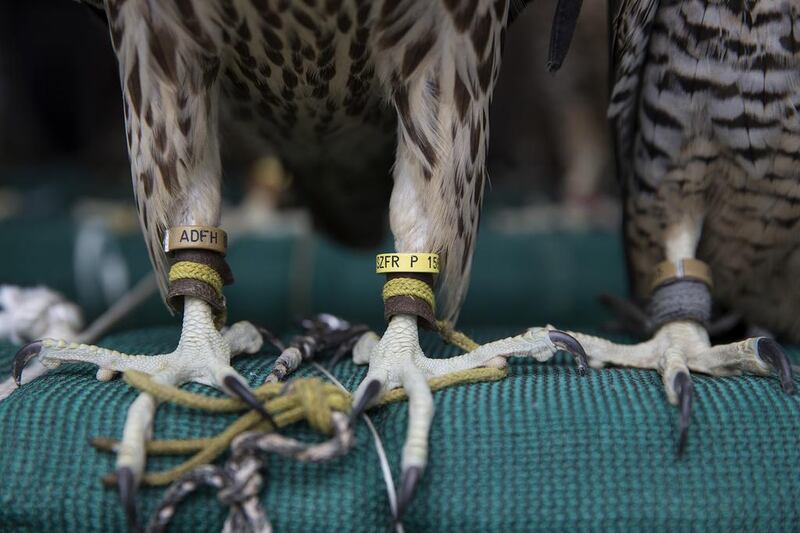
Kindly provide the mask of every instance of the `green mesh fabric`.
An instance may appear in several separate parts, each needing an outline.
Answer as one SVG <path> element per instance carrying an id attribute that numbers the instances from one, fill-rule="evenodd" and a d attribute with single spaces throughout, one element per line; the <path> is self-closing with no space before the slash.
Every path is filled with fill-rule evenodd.
<path id="1" fill-rule="evenodd" d="M 434 394 L 436 413 L 430 436 L 430 462 L 406 521 L 406 530 L 502 531 L 539 529 L 602 530 L 795 530 L 800 522 L 800 398 L 783 395 L 776 380 L 752 377 L 717 379 L 695 376 L 696 401 L 686 456 L 675 458 L 676 410 L 666 403 L 657 372 L 618 369 L 592 370 L 582 379 L 569 358 L 557 357 L 550 365 L 515 361 L 505 381 L 456 387 Z M 0 404 L 0 529 L 12 531 L 107 531 L 124 529 L 124 519 L 115 492 L 103 488 L 98 478 L 113 468 L 113 456 L 92 449 L 86 441 L 93 436 L 121 436 L 125 411 L 136 395 L 124 382 L 97 383 L 90 365 L 70 365 L 29 384 Z M 272 457 L 262 501 L 278 531 L 384 531 L 391 526 L 385 489 L 373 443 L 363 423 L 358 427 L 356 448 L 343 459 L 323 465 L 308 465 Z M 231 418 L 207 415 L 165 404 L 156 411 L 155 435 L 160 438 L 208 435 L 221 429 Z M 218 530 L 227 512 L 210 492 L 201 492 L 180 508 L 171 531 Z M 407 419 L 406 404 L 396 404 L 370 412 L 383 440 L 396 479 Z M 155 353 L 173 349 L 179 330 L 166 328 L 131 332 L 106 339 L 102 344 L 124 351 Z M 241 359 L 235 365 L 254 386 L 262 381 L 275 355 L 266 353 Z M 335 366 L 334 374 L 352 390 L 366 372 L 348 361 Z M 140 514 L 149 517 L 164 489 L 144 488 L 139 498 Z M 455 351 L 429 336 L 422 345 L 428 354 L 452 355 Z M 0 344 L 0 368 L 6 369 L 15 348 Z M 495 338 L 512 331 L 472 330 L 479 341 Z M 149 469 L 161 469 L 176 463 L 174 458 L 150 458 Z M 312 431 L 301 425 L 290 431 L 314 439 Z"/>

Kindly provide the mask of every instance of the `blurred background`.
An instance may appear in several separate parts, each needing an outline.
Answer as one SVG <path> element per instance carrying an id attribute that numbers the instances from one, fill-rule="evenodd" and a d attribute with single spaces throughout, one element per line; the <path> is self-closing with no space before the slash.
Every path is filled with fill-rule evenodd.
<path id="1" fill-rule="evenodd" d="M 581 325 L 602 313 L 596 300 L 598 291 L 625 293 L 623 258 L 618 236 L 619 214 L 605 111 L 607 92 L 606 2 L 585 2 L 572 48 L 562 69 L 554 76 L 546 71 L 545 64 L 554 0 L 538 0 L 527 8 L 508 31 L 503 67 L 491 114 L 490 182 L 473 271 L 473 285 L 462 316 L 462 324 L 530 325 L 547 322 Z M 36 0 L 28 2 L 3 2 L 0 6 L 0 229 L 5 255 L 0 264 L 0 284 L 53 287 L 80 306 L 87 320 L 97 316 L 150 272 L 133 205 L 116 63 L 104 23 L 83 6 L 66 0 Z M 234 240 L 229 257 L 238 282 L 227 291 L 232 319 L 246 318 L 264 321 L 279 329 L 310 313 L 324 311 L 381 325 L 380 280 L 372 271 L 373 252 L 351 252 L 313 233 L 308 217 L 276 160 L 245 162 L 225 159 L 225 226 Z M 175 323 L 155 296 L 121 327 Z M 382 252 L 392 248 L 388 235 Z"/>

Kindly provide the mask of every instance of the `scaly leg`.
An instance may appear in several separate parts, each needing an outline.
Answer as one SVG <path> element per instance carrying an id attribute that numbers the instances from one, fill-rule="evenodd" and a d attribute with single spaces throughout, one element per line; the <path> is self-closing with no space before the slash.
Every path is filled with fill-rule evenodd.
<path id="1" fill-rule="evenodd" d="M 441 268 L 435 281 L 431 272 L 412 280 L 437 289 L 435 308 L 430 300 L 402 294 L 386 297 L 385 315 L 390 320 L 384 336 L 379 341 L 371 334 L 361 338 L 353 360 L 369 362 L 369 371 L 353 397 L 356 415 L 388 390 L 403 386 L 409 393 L 409 425 L 402 458 L 402 476 L 397 519 L 401 519 L 428 460 L 428 434 L 434 409 L 427 379 L 447 373 L 485 365 L 497 358 L 523 353 L 545 360 L 558 350 L 546 331 L 531 332 L 491 348 L 484 347 L 465 355 L 447 360 L 429 359 L 422 352 L 418 338 L 418 319 L 431 324 L 438 316 L 449 328 L 455 321 L 466 293 L 486 174 L 490 101 L 500 67 L 502 38 L 507 18 L 508 2 L 398 2 L 385 5 L 380 14 L 383 22 L 372 38 L 377 51 L 376 69 L 387 96 L 397 111 L 398 124 L 393 189 L 390 204 L 390 221 L 397 253 L 438 253 Z"/>
<path id="2" fill-rule="evenodd" d="M 570 333 L 584 346 L 592 366 L 616 365 L 657 370 L 661 375 L 667 398 L 670 403 L 679 407 L 679 434 L 676 451 L 681 454 L 686 445 L 694 392 L 690 372 L 698 372 L 714 376 L 730 376 L 744 374 L 769 375 L 771 367 L 777 371 L 783 390 L 791 394 L 795 389 L 790 362 L 778 343 L 767 337 L 752 338 L 726 345 L 711 346 L 707 329 L 700 322 L 710 316 L 710 293 L 698 279 L 705 275 L 676 273 L 677 279 L 658 286 L 671 290 L 667 297 L 654 292 L 654 299 L 662 298 L 657 306 L 653 307 L 654 313 L 673 318 L 664 320 L 651 339 L 638 345 L 619 345 L 603 339 L 578 333 Z M 665 254 L 670 264 L 686 266 L 685 259 L 694 259 L 701 232 L 700 217 L 686 215 L 678 222 L 668 226 L 662 235 Z"/>
<path id="3" fill-rule="evenodd" d="M 47 339 L 32 343 L 22 348 L 14 359 L 13 368 L 14 378 L 19 382 L 26 364 L 34 359 L 51 369 L 70 362 L 89 362 L 103 369 L 118 372 L 133 370 L 150 374 L 156 382 L 178 386 L 190 382 L 197 382 L 217 388 L 245 402 L 269 420 L 269 415 L 250 390 L 245 379 L 230 366 L 231 358 L 243 353 L 252 354 L 261 350 L 263 342 L 259 329 L 247 322 L 237 322 L 222 332 L 215 329 L 213 311 L 205 301 L 188 297 L 185 302 L 182 332 L 177 348 L 173 352 L 157 355 L 130 355 L 100 347 Z M 145 443 L 151 436 L 153 415 L 158 402 L 147 393 L 141 393 L 128 410 L 122 438 L 117 451 L 116 476 L 121 498 L 130 522 L 135 525 L 135 492 L 144 470 L 146 458 Z"/>
<path id="4" fill-rule="evenodd" d="M 405 387 L 409 398 L 409 422 L 401 462 L 401 478 L 398 499 L 398 520 L 402 517 L 410 502 L 427 463 L 428 451 L 428 436 L 434 412 L 431 393 L 427 381 L 434 377 L 483 366 L 505 366 L 507 357 L 528 357 L 540 362 L 548 361 L 558 350 L 567 350 L 577 358 L 579 374 L 584 374 L 587 367 L 586 355 L 577 341 L 561 331 L 533 328 L 518 336 L 485 344 L 468 353 L 450 358 L 427 358 L 421 349 L 418 338 L 417 316 L 399 315 L 392 318 L 383 337 L 379 339 L 373 334 L 364 334 L 353 350 L 353 361 L 362 364 L 369 363 L 368 373 L 354 394 L 353 421 L 386 392 L 397 387 Z"/>
<path id="5" fill-rule="evenodd" d="M 591 366 L 598 368 L 609 365 L 654 369 L 660 372 L 668 401 L 680 409 L 678 448 L 679 455 L 684 450 L 687 438 L 694 392 L 690 372 L 697 372 L 719 377 L 740 375 L 745 373 L 768 376 L 774 368 L 785 392 L 791 394 L 795 391 L 791 365 L 787 356 L 778 343 L 767 337 L 752 338 L 730 344 L 712 346 L 705 328 L 701 324 L 691 321 L 675 321 L 662 326 L 649 341 L 635 345 L 621 345 L 596 337 L 579 333 L 569 332 L 585 349 Z"/>
<path id="6" fill-rule="evenodd" d="M 261 335 L 254 326 L 239 322 L 223 333 L 214 325 L 226 309 L 221 287 L 231 280 L 223 257 L 225 236 L 216 230 L 201 247 L 198 240 L 187 239 L 188 250 L 170 245 L 170 257 L 163 248 L 171 227 L 218 227 L 220 218 L 220 183 L 221 171 L 218 129 L 220 55 L 214 37 L 197 19 L 191 5 L 141 0 L 105 3 L 111 38 L 118 59 L 123 91 L 124 114 L 135 197 L 140 223 L 162 295 L 176 311 L 183 311 L 183 327 L 177 348 L 172 353 L 153 356 L 128 355 L 92 346 L 46 340 L 24 347 L 15 362 L 15 375 L 20 379 L 25 363 L 34 358 L 51 367 L 70 361 L 86 361 L 112 371 L 136 370 L 150 374 L 156 382 L 177 385 L 193 381 L 215 387 L 242 399 L 266 417 L 266 412 L 250 391 L 245 381 L 230 365 L 231 357 L 239 353 L 255 353 L 262 345 Z M 133 493 L 144 469 L 144 441 L 149 437 L 156 401 L 146 393 L 137 398 L 129 411 L 117 460 L 119 486 L 129 518 L 133 522 Z"/>

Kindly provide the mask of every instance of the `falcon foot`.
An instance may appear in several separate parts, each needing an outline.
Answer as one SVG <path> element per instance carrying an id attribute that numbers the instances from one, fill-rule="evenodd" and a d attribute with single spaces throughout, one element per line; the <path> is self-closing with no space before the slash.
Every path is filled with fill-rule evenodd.
<path id="1" fill-rule="evenodd" d="M 366 325 L 352 325 L 344 320 L 329 314 L 320 314 L 313 318 L 302 321 L 303 332 L 292 339 L 287 348 L 283 349 L 281 354 L 276 361 L 273 369 L 267 377 L 265 381 L 269 383 L 283 381 L 305 361 L 312 360 L 319 354 L 326 351 L 334 351 L 329 365 L 333 366 L 337 362 L 347 353 L 351 351 L 362 335 L 370 331 Z"/>
<path id="2" fill-rule="evenodd" d="M 171 353 L 156 355 L 129 355 L 96 346 L 46 339 L 29 344 L 18 352 L 13 362 L 13 378 L 19 383 L 26 365 L 34 359 L 51 369 L 68 362 L 89 362 L 109 373 L 133 370 L 151 375 L 156 383 L 178 386 L 191 381 L 217 388 L 243 401 L 269 420 L 269 415 L 250 390 L 245 379 L 230 366 L 231 358 L 243 353 L 254 354 L 260 350 L 265 340 L 271 341 L 272 336 L 247 322 L 238 322 L 221 332 L 216 329 L 211 308 L 203 300 L 187 297 L 184 304 L 183 327 L 177 348 Z M 117 449 L 116 481 L 130 527 L 138 526 L 135 509 L 135 493 L 145 467 L 146 456 L 145 443 L 151 436 L 156 400 L 148 393 L 141 393 L 129 408 L 121 441 Z"/>
<path id="3" fill-rule="evenodd" d="M 331 414 L 331 424 L 334 434 L 330 439 L 319 443 L 302 442 L 276 433 L 247 432 L 236 437 L 231 446 L 231 456 L 223 466 L 203 465 L 193 470 L 172 484 L 165 494 L 148 527 L 148 532 L 157 533 L 165 531 L 176 512 L 178 505 L 194 492 L 205 486 L 216 488 L 218 500 L 230 509 L 222 531 L 235 531 L 271 532 L 272 525 L 260 501 L 260 492 L 266 480 L 266 463 L 271 453 L 304 462 L 319 463 L 335 459 L 347 453 L 355 444 L 354 434 L 345 414 L 333 410 Z"/>
<path id="4" fill-rule="evenodd" d="M 354 363 L 369 364 L 369 370 L 354 394 L 352 421 L 366 409 L 373 405 L 389 390 L 403 386 L 408 394 L 409 416 L 408 428 L 401 461 L 401 482 L 395 519 L 400 522 L 407 510 L 427 464 L 429 432 L 434 410 L 431 391 L 427 381 L 431 378 L 478 367 L 505 367 L 507 357 L 529 357 L 541 362 L 548 360 L 559 350 L 567 350 L 576 357 L 579 374 L 586 374 L 587 358 L 579 342 L 564 332 L 539 328 L 530 329 L 521 335 L 485 344 L 470 352 L 449 359 L 427 358 L 419 345 L 416 316 L 399 314 L 392 318 L 382 339 L 370 332 L 361 337 L 353 350 Z"/>
<path id="5" fill-rule="evenodd" d="M 770 375 L 772 368 L 776 371 L 783 390 L 792 395 L 796 388 L 789 359 L 779 344 L 770 338 L 757 337 L 730 344 L 712 346 L 707 332 L 699 323 L 691 321 L 675 321 L 662 326 L 650 340 L 636 345 L 621 345 L 600 338 L 578 333 L 571 333 L 586 349 L 591 366 L 598 368 L 608 365 L 614 365 L 658 370 L 661 375 L 668 401 L 679 408 L 680 412 L 676 450 L 680 456 L 686 447 L 694 392 L 690 371 L 718 377 L 742 375 L 747 373 L 764 376 Z"/>

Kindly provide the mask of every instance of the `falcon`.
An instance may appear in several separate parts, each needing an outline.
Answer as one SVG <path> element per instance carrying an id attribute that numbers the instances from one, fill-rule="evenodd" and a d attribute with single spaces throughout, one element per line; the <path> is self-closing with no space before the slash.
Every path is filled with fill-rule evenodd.
<path id="1" fill-rule="evenodd" d="M 354 394 L 354 416 L 392 388 L 405 387 L 409 397 L 409 425 L 403 453 L 397 519 L 406 508 L 426 464 L 433 407 L 428 378 L 482 365 L 502 365 L 510 354 L 546 360 L 561 347 L 585 358 L 578 343 L 562 332 L 539 330 L 450 359 L 427 358 L 419 346 L 419 326 L 452 329 L 465 296 L 485 185 L 490 101 L 500 68 L 503 40 L 511 8 L 506 0 L 107 0 L 90 2 L 107 22 L 118 63 L 135 201 L 147 247 L 165 302 L 184 319 L 176 350 L 156 356 L 129 355 L 93 346 L 46 339 L 25 346 L 15 358 L 14 373 L 18 381 L 27 362 L 36 359 L 49 368 L 71 361 L 91 362 L 100 367 L 98 376 L 107 379 L 114 372 L 138 369 L 162 384 L 204 383 L 238 397 L 269 417 L 230 362 L 236 354 L 257 352 L 264 343 L 259 329 L 244 321 L 223 329 L 226 306 L 222 288 L 233 280 L 225 259 L 226 235 L 220 227 L 221 146 L 233 144 L 237 152 L 278 153 L 320 228 L 343 243 L 358 246 L 375 245 L 380 241 L 387 205 L 397 253 L 423 253 L 439 273 L 409 274 L 404 282 L 415 290 L 386 298 L 387 329 L 381 339 L 369 335 L 358 346 L 359 359 L 370 364 L 366 377 Z M 134 495 L 145 465 L 145 442 L 151 434 L 156 400 L 144 392 L 130 406 L 116 460 L 117 485 L 129 517 L 135 515 Z M 564 0 L 556 12 L 551 67 L 557 67 L 566 52 L 580 1 Z"/>
<path id="2" fill-rule="evenodd" d="M 613 80 L 609 114 L 613 128 L 624 206 L 624 236 L 632 290 L 640 301 L 646 301 L 651 339 L 637 346 L 619 345 L 577 333 L 594 366 L 610 364 L 659 370 L 669 402 L 680 407 L 678 453 L 686 446 L 693 395 L 691 371 L 720 377 L 745 373 L 768 375 L 774 366 L 784 391 L 794 393 L 795 385 L 787 355 L 770 336 L 754 337 L 730 344 L 711 346 L 708 331 L 712 302 L 741 316 L 745 321 L 794 342 L 800 341 L 800 286 L 795 282 L 800 272 L 800 134 L 800 4 L 797 0 L 720 2 L 705 0 L 621 0 L 611 5 Z"/>

